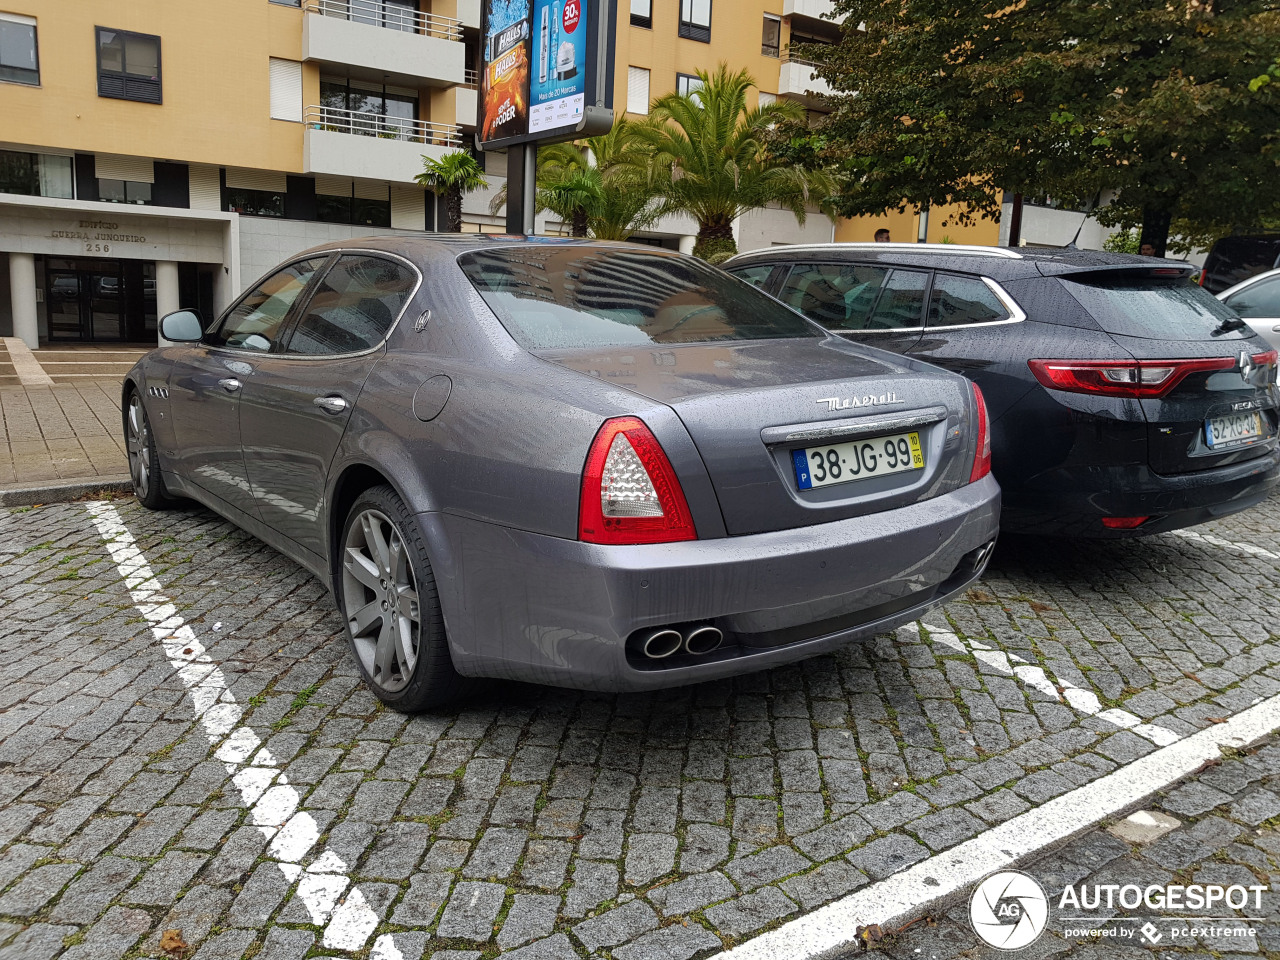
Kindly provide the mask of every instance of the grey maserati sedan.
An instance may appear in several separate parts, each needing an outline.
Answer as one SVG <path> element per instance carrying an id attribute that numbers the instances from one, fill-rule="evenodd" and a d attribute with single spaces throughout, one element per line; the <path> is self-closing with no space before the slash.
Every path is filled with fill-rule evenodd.
<path id="1" fill-rule="evenodd" d="M 537 238 L 424 236 L 353 240 L 315 248 L 272 270 L 211 323 L 184 309 L 161 319 L 167 345 L 144 356 L 123 382 L 123 423 L 136 495 L 150 509 L 186 498 L 202 503 L 312 571 L 333 590 L 359 670 L 377 696 L 394 708 L 415 712 L 456 699 L 480 676 L 610 691 L 636 691 L 722 678 L 805 658 L 898 626 L 964 589 L 983 572 L 996 538 L 999 508 L 983 397 L 969 381 L 915 360 L 847 343 L 747 284 L 689 257 L 641 246 Z"/>

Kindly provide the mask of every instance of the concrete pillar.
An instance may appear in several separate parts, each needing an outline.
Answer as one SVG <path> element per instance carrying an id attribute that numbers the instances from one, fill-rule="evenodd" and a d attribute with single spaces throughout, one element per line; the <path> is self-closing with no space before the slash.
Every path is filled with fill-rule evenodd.
<path id="1" fill-rule="evenodd" d="M 679 252 L 688 255 L 692 255 L 697 239 L 696 235 L 682 235 L 679 239 Z"/>
<path id="2" fill-rule="evenodd" d="M 237 292 L 229 266 L 219 265 L 216 270 L 214 285 L 214 309 L 215 315 L 219 314 L 230 305 Z M 204 318 L 207 324 L 214 318 Z"/>
<path id="3" fill-rule="evenodd" d="M 156 261 L 156 301 L 157 317 L 162 318 L 167 314 L 180 309 L 179 277 L 178 264 L 172 261 Z M 158 345 L 163 346 L 170 344 L 162 336 L 158 336 Z"/>
<path id="4" fill-rule="evenodd" d="M 32 350 L 39 349 L 39 341 L 34 254 L 11 252 L 8 255 L 10 275 L 11 301 L 14 336 L 20 339 Z"/>

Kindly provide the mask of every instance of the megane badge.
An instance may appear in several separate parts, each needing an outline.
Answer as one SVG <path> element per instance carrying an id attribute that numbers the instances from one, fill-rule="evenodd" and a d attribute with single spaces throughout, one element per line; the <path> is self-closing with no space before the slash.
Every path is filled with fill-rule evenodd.
<path id="1" fill-rule="evenodd" d="M 895 392 L 878 395 L 869 395 L 861 397 L 843 398 L 825 398 L 815 401 L 820 404 L 827 404 L 830 411 L 868 406 L 891 405 L 905 402 L 898 398 Z"/>
<path id="2" fill-rule="evenodd" d="M 1240 365 L 1240 374 L 1242 378 L 1246 383 L 1250 383 L 1252 375 L 1255 369 L 1255 366 L 1249 353 L 1242 350 L 1239 357 Z"/>

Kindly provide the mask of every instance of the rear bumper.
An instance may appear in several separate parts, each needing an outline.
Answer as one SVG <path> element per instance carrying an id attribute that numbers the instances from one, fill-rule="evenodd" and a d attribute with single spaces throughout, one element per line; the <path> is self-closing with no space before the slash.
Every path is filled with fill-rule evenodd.
<path id="1" fill-rule="evenodd" d="M 1060 469 L 1040 475 L 1033 482 L 1006 495 L 1001 528 L 1010 533 L 1113 539 L 1138 537 L 1191 526 L 1248 509 L 1267 498 L 1280 485 L 1280 446 L 1260 457 L 1229 466 L 1175 475 L 1158 475 L 1143 465 Z M 1102 517 L 1153 517 L 1134 530 L 1110 530 L 1100 524 Z"/>
<path id="2" fill-rule="evenodd" d="M 998 529 L 1001 493 L 990 477 L 944 496 L 880 514 L 785 531 L 685 543 L 626 547 L 602 546 L 533 534 L 446 514 L 418 516 L 429 542 L 454 662 L 461 673 L 604 691 L 639 691 L 719 679 L 806 658 L 908 622 L 968 586 L 982 572 Z M 712 621 L 726 632 L 726 644 L 710 655 L 646 662 L 628 657 L 627 638 L 654 627 Z"/>

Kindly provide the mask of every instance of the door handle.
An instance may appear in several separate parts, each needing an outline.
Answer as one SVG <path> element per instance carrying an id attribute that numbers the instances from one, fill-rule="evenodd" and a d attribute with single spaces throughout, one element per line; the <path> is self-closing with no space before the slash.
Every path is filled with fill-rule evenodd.
<path id="1" fill-rule="evenodd" d="M 327 413 L 336 415 L 344 411 L 348 405 L 347 401 L 341 396 L 331 395 L 330 396 L 318 397 L 312 401 L 315 405 L 321 408 Z"/>
<path id="2" fill-rule="evenodd" d="M 242 385 L 240 380 L 233 377 L 219 379 L 218 383 L 228 392 L 234 392 L 240 389 Z"/>

